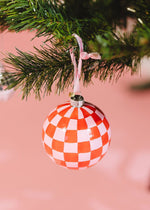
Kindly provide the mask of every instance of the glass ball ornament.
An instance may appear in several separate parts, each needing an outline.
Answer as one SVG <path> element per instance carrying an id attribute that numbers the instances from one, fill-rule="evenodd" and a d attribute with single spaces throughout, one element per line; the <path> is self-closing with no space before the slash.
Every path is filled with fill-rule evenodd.
<path id="1" fill-rule="evenodd" d="M 65 103 L 57 106 L 47 117 L 43 125 L 42 134 L 42 138 L 44 147 L 46 152 L 51 159 L 57 164 L 61 166 L 65 167 L 69 169 L 82 169 L 90 167 L 96 164 L 105 155 L 108 150 L 110 144 L 111 138 L 111 132 L 109 123 L 106 117 L 102 111 L 94 105 L 90 103 L 84 101 L 83 97 L 79 95 L 76 95 L 71 98 L 70 102 Z"/>

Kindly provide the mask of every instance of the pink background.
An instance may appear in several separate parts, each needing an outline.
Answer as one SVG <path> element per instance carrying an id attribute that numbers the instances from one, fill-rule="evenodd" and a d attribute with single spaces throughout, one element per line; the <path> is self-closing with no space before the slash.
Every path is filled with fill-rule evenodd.
<path id="1" fill-rule="evenodd" d="M 82 87 L 82 93 L 86 100 L 98 106 L 106 115 L 111 125 L 112 135 L 111 147 L 105 157 L 94 167 L 80 171 L 74 171 L 62 168 L 54 164 L 47 156 L 42 146 L 41 133 L 43 121 L 49 112 L 59 104 L 63 103 L 68 100 L 68 94 L 71 89 L 67 90 L 59 96 L 55 94 L 55 89 L 51 95 L 38 102 L 32 94 L 27 101 L 21 101 L 21 91 L 16 91 L 14 95 L 6 102 L 0 102 L 0 202 L 0 210 L 63 210 L 137 210 L 150 210 L 150 91 L 134 92 L 130 90 L 130 85 L 150 78 L 147 72 L 150 65 L 145 61 L 142 67 L 142 72 L 144 76 L 135 75 L 131 77 L 130 73 L 125 74 L 117 83 L 101 82 L 97 79 L 93 79 L 93 83 L 87 87 Z M 25 51 L 32 51 L 33 45 L 40 46 L 42 39 L 31 41 L 34 33 L 24 32 L 18 34 L 5 32 L 0 35 L 0 58 L 4 56 L 2 53 L 10 52 L 15 53 L 15 47 Z"/>

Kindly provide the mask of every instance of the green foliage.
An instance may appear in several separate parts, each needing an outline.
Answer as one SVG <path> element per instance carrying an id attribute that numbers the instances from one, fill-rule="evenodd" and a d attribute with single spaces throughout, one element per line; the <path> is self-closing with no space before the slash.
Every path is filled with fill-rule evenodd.
<path id="1" fill-rule="evenodd" d="M 23 52 L 17 49 L 18 57 L 10 53 L 6 59 L 5 57 L 5 62 L 15 67 L 17 71 L 12 73 L 10 72 L 4 72 L 4 77 L 10 79 L 8 88 L 22 87 L 23 98 L 28 97 L 32 90 L 36 97 L 40 98 L 43 89 L 44 95 L 49 94 L 52 90 L 52 85 L 55 84 L 57 93 L 64 90 L 67 87 L 72 84 L 74 77 L 73 79 L 74 74 L 73 65 L 70 60 L 70 56 L 69 49 L 61 48 L 56 48 L 48 46 L 40 49 L 35 48 L 36 53 L 29 53 Z M 85 84 L 88 84 L 91 80 L 93 76 L 102 80 L 104 80 L 107 78 L 112 79 L 113 76 L 119 78 L 122 72 L 126 66 L 126 61 L 132 65 L 132 60 L 127 58 L 123 60 L 117 58 L 108 61 L 104 60 L 97 60 L 97 61 L 90 59 L 86 61 L 83 61 L 83 65 L 82 78 Z M 78 47 L 75 53 L 78 54 Z"/>
<path id="2" fill-rule="evenodd" d="M 96 33 L 98 33 L 99 29 L 104 29 L 104 30 L 108 27 L 106 21 L 101 14 L 95 11 L 95 5 L 93 5 L 93 10 L 89 13 L 83 11 L 87 11 L 86 5 L 84 0 L 81 4 L 77 4 L 82 1 L 71 1 L 71 4 L 69 1 L 65 1 L 66 5 L 64 4 L 60 4 L 58 0 L 52 0 L 54 1 L 46 0 L 16 0 L 12 1 L 10 0 L 0 2 L 0 17 L 1 29 L 2 31 L 4 24 L 9 30 L 17 32 L 28 29 L 32 30 L 36 29 L 36 36 L 48 36 L 52 34 L 59 39 L 70 39 L 72 33 L 76 33 L 87 39 L 92 36 Z M 81 6 L 80 10 L 79 10 L 82 15 L 81 17 L 73 11 L 77 6 Z M 81 8 L 83 9 L 81 13 Z M 93 1 L 88 1 L 91 2 Z"/>
<path id="3" fill-rule="evenodd" d="M 88 84 L 92 79 L 93 75 L 101 80 L 117 78 L 118 79 L 125 70 L 130 70 L 132 73 L 136 71 L 141 59 L 145 56 L 150 57 L 150 2 L 147 0 L 141 0 L 137 1 L 133 0 L 85 0 L 66 0 L 62 1 L 58 0 L 6 0 L 0 2 L 0 31 L 6 30 L 18 32 L 25 30 L 36 30 L 36 37 L 45 36 L 46 47 L 36 48 L 36 53 L 29 53 L 23 52 L 17 49 L 18 56 L 9 53 L 5 62 L 11 65 L 14 70 L 9 72 L 7 68 L 4 76 L 9 82 L 8 88 L 16 87 L 22 89 L 23 93 L 23 98 L 27 97 L 32 90 L 39 98 L 43 87 L 44 94 L 49 94 L 52 89 L 52 85 L 55 84 L 57 92 L 63 91 L 65 87 L 71 86 L 73 79 L 73 66 L 70 59 L 69 48 L 75 46 L 76 55 L 78 55 L 78 46 L 71 34 L 75 33 L 82 37 L 86 51 L 96 51 L 100 53 L 103 58 L 99 61 L 90 59 L 83 62 L 83 66 L 82 77 L 84 84 Z M 126 27 L 127 16 L 132 18 L 136 21 L 132 34 L 125 33 L 121 35 L 116 32 L 116 26 L 122 27 Z"/>
<path id="4" fill-rule="evenodd" d="M 150 28 L 149 28 L 145 25 L 142 26 L 138 27 L 137 26 L 136 30 L 129 34 L 118 35 L 111 32 L 110 33 L 108 32 L 102 35 L 98 35 L 94 41 L 90 41 L 89 45 L 92 50 L 95 49 L 97 51 L 102 53 L 102 58 L 107 60 L 111 60 L 115 58 L 125 59 L 126 58 L 130 57 L 132 61 L 137 60 L 137 61 L 144 57 L 145 56 L 150 56 Z M 128 62 L 127 65 L 129 66 Z M 133 64 L 136 65 L 137 63 Z"/>

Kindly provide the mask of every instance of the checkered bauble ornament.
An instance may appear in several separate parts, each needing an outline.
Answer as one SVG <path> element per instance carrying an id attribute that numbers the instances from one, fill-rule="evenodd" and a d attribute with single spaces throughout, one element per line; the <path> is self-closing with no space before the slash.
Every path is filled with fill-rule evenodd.
<path id="1" fill-rule="evenodd" d="M 79 81 L 81 74 L 82 60 L 93 59 L 98 60 L 102 57 L 97 53 L 90 53 L 84 52 L 82 39 L 76 34 L 73 34 L 77 41 L 79 45 L 80 53 L 78 65 L 77 64 L 73 48 L 70 48 L 70 52 L 71 60 L 73 64 L 74 68 L 74 89 L 71 101 L 61 105 L 57 106 L 55 110 L 50 113 L 44 122 L 42 135 L 43 137 L 43 143 L 46 151 L 49 156 L 58 164 L 62 166 L 66 167 L 70 169 L 81 169 L 90 167 L 96 164 L 106 153 L 108 149 L 110 143 L 111 135 L 110 127 L 108 122 L 105 116 L 101 110 L 95 106 L 89 103 L 85 102 L 83 96 L 79 95 L 80 91 Z"/>
<path id="2" fill-rule="evenodd" d="M 44 146 L 47 153 L 56 164 L 66 167 L 70 169 L 81 169 L 90 167 L 96 164 L 106 153 L 110 144 L 111 136 L 110 125 L 102 111 L 98 108 L 90 103 L 84 102 L 83 97 L 79 95 L 75 95 L 75 96 L 71 98 L 71 101 L 64 104 L 59 105 L 49 114 L 44 123 L 43 128 L 42 137 Z"/>

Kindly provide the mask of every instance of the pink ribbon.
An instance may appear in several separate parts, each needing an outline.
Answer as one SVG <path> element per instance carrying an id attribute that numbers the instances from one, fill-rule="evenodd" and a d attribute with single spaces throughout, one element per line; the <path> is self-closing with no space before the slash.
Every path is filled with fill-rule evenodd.
<path id="1" fill-rule="evenodd" d="M 79 62 L 78 60 L 78 65 L 77 65 L 75 56 L 73 50 L 73 48 L 70 49 L 70 54 L 72 62 L 74 66 L 74 94 L 76 94 L 80 93 L 80 88 L 79 81 L 81 74 L 82 64 L 82 60 L 86 60 L 90 58 L 96 60 L 101 59 L 101 57 L 98 52 L 88 53 L 83 51 L 83 44 L 82 40 L 77 34 L 73 34 L 73 35 L 76 39 L 78 43 L 80 51 Z"/>

